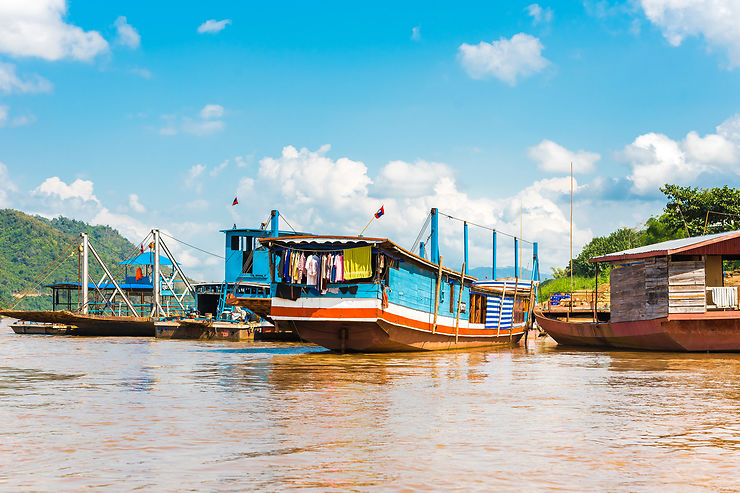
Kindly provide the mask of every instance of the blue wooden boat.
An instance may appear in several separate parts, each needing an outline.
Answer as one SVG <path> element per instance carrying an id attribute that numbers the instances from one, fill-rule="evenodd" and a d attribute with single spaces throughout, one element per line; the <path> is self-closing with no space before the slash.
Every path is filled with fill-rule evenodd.
<path id="1" fill-rule="evenodd" d="M 295 330 L 303 339 L 335 351 L 348 352 L 389 352 L 469 348 L 501 344 L 515 344 L 521 339 L 531 318 L 536 282 L 517 279 L 478 282 L 476 278 L 448 268 L 415 254 L 384 238 L 298 235 L 294 236 L 266 238 L 259 241 L 270 251 L 271 289 L 271 317 L 281 328 Z M 308 269 L 301 272 L 301 257 L 319 259 L 320 266 L 329 263 L 331 267 L 325 282 L 310 277 Z M 433 227 L 432 244 L 433 253 L 438 240 Z M 342 275 L 336 275 L 339 268 L 337 257 L 341 257 Z"/>

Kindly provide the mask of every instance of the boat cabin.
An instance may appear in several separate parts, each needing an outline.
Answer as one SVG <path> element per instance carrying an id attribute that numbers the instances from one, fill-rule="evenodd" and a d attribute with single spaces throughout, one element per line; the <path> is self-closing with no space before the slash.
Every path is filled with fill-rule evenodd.
<path id="1" fill-rule="evenodd" d="M 738 309 L 738 287 L 727 282 L 726 271 L 740 259 L 740 230 L 696 237 L 673 240 L 614 253 L 590 259 L 592 263 L 608 263 L 611 267 L 610 278 L 611 300 L 611 322 L 648 320 L 665 317 L 671 314 L 694 314 Z"/>

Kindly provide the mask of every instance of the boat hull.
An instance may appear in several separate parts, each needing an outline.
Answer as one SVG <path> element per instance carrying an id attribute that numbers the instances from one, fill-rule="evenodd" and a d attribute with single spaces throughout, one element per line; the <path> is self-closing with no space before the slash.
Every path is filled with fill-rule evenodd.
<path id="1" fill-rule="evenodd" d="M 561 345 L 617 348 L 664 351 L 701 352 L 740 352 L 740 312 L 722 312 L 695 314 L 672 314 L 666 317 L 649 320 L 622 322 L 598 322 L 579 320 L 564 321 L 536 310 L 535 315 L 537 323 L 554 339 Z"/>
<path id="2" fill-rule="evenodd" d="M 436 329 L 430 321 L 430 314 L 393 305 L 383 310 L 373 299 L 369 306 L 357 307 L 357 303 L 352 301 L 338 302 L 334 307 L 322 306 L 317 302 L 313 307 L 303 300 L 303 306 L 281 300 L 273 300 L 273 316 L 283 329 L 294 329 L 302 339 L 338 352 L 399 352 L 462 349 L 498 345 L 516 345 L 524 335 L 525 325 L 519 324 L 507 329 L 493 330 L 473 327 L 464 320 L 456 330 L 454 318 L 440 317 Z"/>
<path id="3" fill-rule="evenodd" d="M 34 311 L 0 310 L 0 315 L 21 320 L 33 322 L 68 325 L 69 329 L 65 334 L 84 336 L 109 336 L 154 337 L 155 333 L 154 321 L 145 317 L 101 316 L 103 315 L 82 314 L 65 311 Z"/>

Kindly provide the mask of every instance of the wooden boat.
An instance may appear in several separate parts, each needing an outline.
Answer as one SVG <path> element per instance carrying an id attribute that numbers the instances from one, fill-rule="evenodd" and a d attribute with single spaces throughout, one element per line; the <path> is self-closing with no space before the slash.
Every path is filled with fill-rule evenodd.
<path id="1" fill-rule="evenodd" d="M 722 261 L 740 259 L 740 231 L 722 233 L 668 241 L 590 259 L 595 264 L 610 263 L 611 312 L 572 316 L 567 313 L 552 313 L 536 310 L 535 315 L 538 324 L 559 343 L 565 345 L 623 348 L 666 351 L 740 351 L 740 312 L 738 308 L 738 287 L 725 285 Z"/>
<path id="2" fill-rule="evenodd" d="M 11 318 L 33 322 L 67 325 L 69 329 L 65 334 L 85 336 L 144 336 L 153 337 L 155 333 L 154 320 L 147 317 L 127 316 L 111 316 L 76 313 L 67 310 L 49 311 L 28 311 L 0 309 L 0 315 Z"/>
<path id="3" fill-rule="evenodd" d="M 534 289 L 533 282 L 512 279 L 506 285 L 476 285 L 475 278 L 443 267 L 414 254 L 383 238 L 331 236 L 293 236 L 259 240 L 270 252 L 272 281 L 271 290 L 271 318 L 284 328 L 293 328 L 303 339 L 335 351 L 350 352 L 389 352 L 469 348 L 499 344 L 504 345 L 516 344 L 524 334 L 531 299 Z M 310 282 L 305 275 L 294 276 L 285 270 L 284 263 L 294 254 L 308 256 L 350 255 L 359 260 L 352 264 L 353 271 L 346 271 L 346 263 L 340 263 L 345 271 L 343 276 Z"/>

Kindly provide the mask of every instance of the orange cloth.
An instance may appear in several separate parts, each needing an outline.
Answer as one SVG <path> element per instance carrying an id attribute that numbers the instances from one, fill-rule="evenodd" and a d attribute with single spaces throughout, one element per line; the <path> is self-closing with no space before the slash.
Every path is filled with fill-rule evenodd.
<path id="1" fill-rule="evenodd" d="M 143 273 L 141 267 L 137 267 L 135 278 L 137 281 L 142 279 L 143 277 Z"/>

